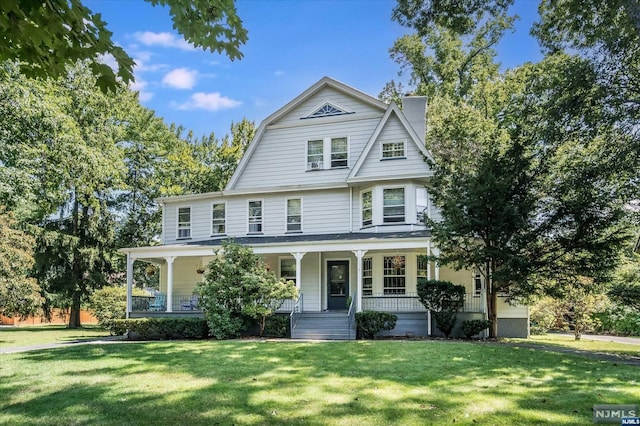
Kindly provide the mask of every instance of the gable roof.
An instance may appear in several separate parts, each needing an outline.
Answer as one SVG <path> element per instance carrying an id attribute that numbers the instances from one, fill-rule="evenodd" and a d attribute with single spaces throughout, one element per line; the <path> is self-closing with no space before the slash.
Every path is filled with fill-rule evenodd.
<path id="1" fill-rule="evenodd" d="M 386 112 L 370 138 L 353 168 L 346 180 L 349 180 L 355 178 L 360 170 L 377 139 L 392 115 L 393 114 L 397 117 L 410 136 L 410 139 L 422 154 L 431 161 L 434 162 L 433 158 L 418 135 L 405 116 L 393 101 L 388 107 Z"/>
<path id="2" fill-rule="evenodd" d="M 382 111 L 387 110 L 387 104 L 367 94 L 331 78 L 325 76 L 288 103 L 262 121 L 256 133 L 247 150 L 243 156 L 227 185 L 225 190 L 230 190 L 234 188 L 256 149 L 267 127 L 287 114 L 310 98 L 324 88 L 329 87 L 356 98 L 362 102 Z M 317 109 L 310 112 L 310 114 L 325 105 L 319 105 Z"/>

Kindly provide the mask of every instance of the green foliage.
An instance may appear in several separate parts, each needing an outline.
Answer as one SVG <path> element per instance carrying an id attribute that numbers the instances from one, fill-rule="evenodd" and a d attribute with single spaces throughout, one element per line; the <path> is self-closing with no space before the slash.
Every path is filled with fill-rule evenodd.
<path id="1" fill-rule="evenodd" d="M 273 272 L 268 271 L 261 257 L 253 253 L 252 249 L 227 240 L 215 254 L 215 258 L 209 263 L 204 281 L 198 283 L 196 292 L 199 296 L 199 303 L 204 312 L 209 324 L 211 335 L 218 339 L 224 339 L 237 336 L 247 323 L 243 320 L 247 317 L 259 321 L 261 335 L 264 331 L 266 319 L 273 314 L 287 299 L 297 297 L 297 289 L 291 281 L 285 281 L 277 278 Z"/>
<path id="2" fill-rule="evenodd" d="M 166 339 L 205 339 L 208 335 L 207 322 L 201 318 L 137 318 L 133 319 L 116 319 L 113 326 L 114 334 L 121 335 L 127 333 L 130 339 L 141 339 L 145 340 Z"/>
<path id="3" fill-rule="evenodd" d="M 461 285 L 457 285 L 447 281 L 433 280 L 420 280 L 417 285 L 418 298 L 425 308 L 430 311 L 433 317 L 436 321 L 437 328 L 448 338 L 456 324 L 456 314 L 464 305 L 465 291 L 465 287 Z"/>
<path id="4" fill-rule="evenodd" d="M 640 336 L 640 313 L 634 310 L 618 306 L 614 306 L 594 314 L 594 321 L 596 325 L 595 330 L 599 333 L 608 333 L 617 335 L 634 336 Z"/>
<path id="5" fill-rule="evenodd" d="M 382 331 L 386 331 L 394 329 L 397 321 L 397 315 L 389 313 L 370 310 L 364 310 L 355 314 L 355 318 L 357 327 L 357 333 L 360 338 L 369 339 L 375 339 L 375 335 Z"/>
<path id="6" fill-rule="evenodd" d="M 0 314 L 10 317 L 16 315 L 24 317 L 37 313 L 42 307 L 44 300 L 41 296 L 41 290 L 35 280 L 28 275 L 34 263 L 33 253 L 34 237 L 16 228 L 16 222 L 12 214 L 4 212 L 4 208 L 0 205 Z"/>
<path id="7" fill-rule="evenodd" d="M 127 291 L 125 286 L 119 285 L 114 286 L 106 286 L 95 291 L 90 297 L 88 306 L 93 315 L 98 319 L 99 325 L 114 334 L 116 334 L 115 320 L 126 318 L 126 299 Z M 132 296 L 148 296 L 148 293 L 134 286 Z"/>
<path id="8" fill-rule="evenodd" d="M 541 298 L 530 307 L 530 332 L 535 335 L 544 334 L 550 330 L 562 325 L 563 310 L 561 302 L 550 297 L 546 296 Z"/>
<path id="9" fill-rule="evenodd" d="M 110 39 L 112 35 L 99 13 L 94 13 L 79 0 L 38 2 L 8 0 L 0 3 L 0 31 L 4 35 L 0 50 L 0 63 L 7 60 L 19 61 L 21 71 L 30 77 L 48 77 L 57 78 L 66 74 L 66 68 L 81 60 L 88 60 L 91 71 L 99 77 L 95 82 L 105 91 L 109 89 L 115 90 L 119 85 L 114 71 L 108 66 L 100 62 L 98 57 L 110 54 L 118 64 L 117 77 L 128 83 L 133 80 L 133 59 Z M 247 41 L 247 33 L 237 15 L 234 0 L 146 0 L 155 5 L 168 6 L 174 23 L 174 28 L 196 47 L 225 54 L 232 60 L 243 57 L 238 48 Z"/>
<path id="10" fill-rule="evenodd" d="M 290 336 L 290 319 L 288 315 L 274 315 L 267 318 L 266 321 L 264 331 L 264 336 L 277 337 L 281 338 L 285 338 Z"/>
<path id="11" fill-rule="evenodd" d="M 491 324 L 489 320 L 483 320 L 476 319 L 472 320 L 464 320 L 462 323 L 462 330 L 464 334 L 467 338 L 471 338 L 476 335 L 489 328 Z"/>

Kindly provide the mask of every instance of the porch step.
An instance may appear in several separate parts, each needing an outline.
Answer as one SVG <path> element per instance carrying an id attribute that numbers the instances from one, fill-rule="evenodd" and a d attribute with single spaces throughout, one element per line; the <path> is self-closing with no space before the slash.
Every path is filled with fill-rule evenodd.
<path id="1" fill-rule="evenodd" d="M 346 311 L 344 312 L 322 312 L 302 313 L 298 321 L 291 334 L 291 339 L 307 339 L 330 340 L 354 340 L 356 335 L 355 322 L 349 328 L 349 320 Z"/>

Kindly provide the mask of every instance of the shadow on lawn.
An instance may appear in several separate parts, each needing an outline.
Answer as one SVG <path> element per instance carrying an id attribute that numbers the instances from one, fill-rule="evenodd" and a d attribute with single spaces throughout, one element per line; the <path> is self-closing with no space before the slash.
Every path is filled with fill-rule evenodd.
<path id="1" fill-rule="evenodd" d="M 1 411 L 33 423 L 50 420 L 52 413 L 63 423 L 79 422 L 109 424 L 270 424 L 293 423 L 318 424 L 412 424 L 445 423 L 539 424 L 546 422 L 557 424 L 585 424 L 591 422 L 591 406 L 600 403 L 636 403 L 640 393 L 624 384 L 634 381 L 638 370 L 564 355 L 514 347 L 502 347 L 468 343 L 399 342 L 300 343 L 255 341 L 247 342 L 160 342 L 77 347 L 21 354 L 17 359 L 45 366 L 63 359 L 74 367 L 59 373 L 61 383 L 78 382 L 33 392 L 33 397 L 18 403 L 0 402 Z M 25 391 L 23 387 L 2 379 L 0 393 L 8 395 Z"/>

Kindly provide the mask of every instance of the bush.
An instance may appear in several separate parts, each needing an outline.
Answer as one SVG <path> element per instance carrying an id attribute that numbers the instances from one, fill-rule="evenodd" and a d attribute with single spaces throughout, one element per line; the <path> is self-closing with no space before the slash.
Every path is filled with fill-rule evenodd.
<path id="1" fill-rule="evenodd" d="M 126 295 L 127 291 L 125 286 L 108 286 L 101 289 L 97 290 L 91 295 L 88 308 L 98 320 L 99 325 L 114 334 L 121 334 L 116 332 L 114 322 L 118 319 L 124 319 L 126 316 Z M 133 288 L 133 296 L 148 296 L 147 292 L 138 288 Z"/>
<path id="2" fill-rule="evenodd" d="M 466 320 L 462 322 L 462 330 L 464 334 L 468 339 L 488 328 L 492 323 L 488 320 L 482 320 L 476 319 L 474 320 Z"/>
<path id="3" fill-rule="evenodd" d="M 206 321 L 201 318 L 136 318 L 134 319 L 118 319 L 113 321 L 116 334 L 123 334 L 129 331 L 129 338 L 146 340 L 179 339 L 203 339 L 208 337 L 208 330 Z"/>
<path id="4" fill-rule="evenodd" d="M 397 321 L 397 316 L 389 313 L 369 310 L 363 311 L 355 314 L 357 329 L 357 334 L 360 338 L 369 339 L 374 338 L 377 333 L 394 329 Z"/>
<path id="5" fill-rule="evenodd" d="M 457 285 L 447 281 L 433 280 L 419 280 L 417 287 L 417 291 L 419 300 L 427 310 L 429 310 L 436 321 L 437 328 L 447 337 L 451 334 L 456 322 L 456 314 L 458 310 L 464 306 L 465 287 L 461 285 Z"/>
<path id="6" fill-rule="evenodd" d="M 602 333 L 608 333 L 620 335 L 635 336 L 640 336 L 640 314 L 634 310 L 628 308 L 612 307 L 612 308 L 605 310 L 594 315 L 597 325 L 596 331 Z"/>
<path id="7" fill-rule="evenodd" d="M 290 336 L 290 319 L 288 315 L 275 315 L 266 319 L 266 324 L 264 334 L 265 336 L 274 337 L 281 337 L 285 338 Z"/>

